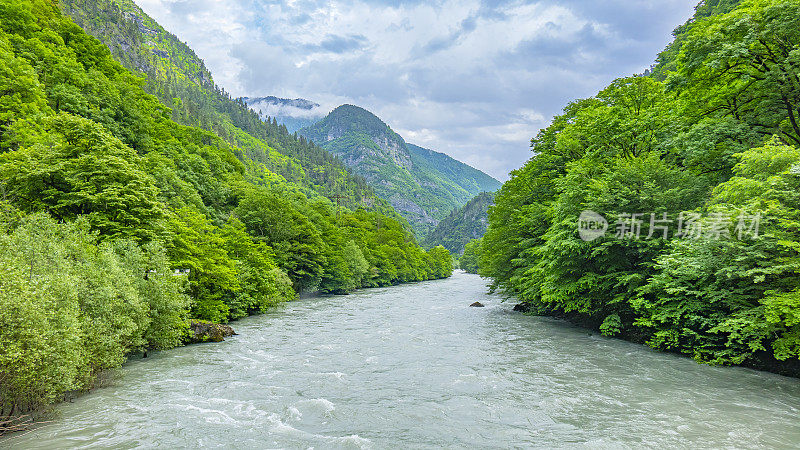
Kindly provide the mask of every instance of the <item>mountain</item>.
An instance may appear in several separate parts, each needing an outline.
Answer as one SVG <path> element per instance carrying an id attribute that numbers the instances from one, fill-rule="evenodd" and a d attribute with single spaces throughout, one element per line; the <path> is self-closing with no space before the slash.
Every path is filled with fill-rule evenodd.
<path id="1" fill-rule="evenodd" d="M 381 197 L 386 200 L 404 217 L 410 222 L 419 236 L 425 236 L 452 210 L 462 205 L 482 191 L 494 191 L 501 185 L 499 181 L 480 171 L 443 154 L 407 143 L 383 121 L 369 111 L 353 105 L 341 105 L 316 124 L 301 129 L 299 133 L 338 157 L 357 174 L 363 176 Z"/>
<path id="2" fill-rule="evenodd" d="M 242 100 L 249 106 L 260 114 L 263 118 L 267 119 L 274 118 L 278 124 L 286 126 L 287 130 L 292 133 L 304 127 L 312 125 L 324 117 L 325 113 L 321 109 L 320 105 L 305 99 L 298 98 L 294 99 L 288 99 L 271 96 L 264 97 L 243 97 Z"/>
<path id="3" fill-rule="evenodd" d="M 209 130 L 240 150 L 239 158 L 246 157 L 260 164 L 284 180 L 294 184 L 307 195 L 320 195 L 331 198 L 336 197 L 345 206 L 375 205 L 381 212 L 400 218 L 386 203 L 377 198 L 364 179 L 354 174 L 337 158 L 315 145 L 293 135 L 286 126 L 273 121 L 266 122 L 241 99 L 234 99 L 221 87 L 215 84 L 212 75 L 203 62 L 188 45 L 167 31 L 145 13 L 131 0 L 62 0 L 57 3 L 62 11 L 84 30 L 98 39 L 109 48 L 114 58 L 128 69 L 144 75 L 144 89 L 169 108 L 170 118 L 180 124 Z M 314 111 L 315 104 L 302 99 L 282 101 L 278 99 L 269 101 L 299 110 Z"/>
<path id="4" fill-rule="evenodd" d="M 469 241 L 482 237 L 486 231 L 488 223 L 488 208 L 494 204 L 494 193 L 482 192 L 461 207 L 454 210 L 428 234 L 422 244 L 426 247 L 434 247 L 441 244 L 453 254 L 461 254 Z"/>

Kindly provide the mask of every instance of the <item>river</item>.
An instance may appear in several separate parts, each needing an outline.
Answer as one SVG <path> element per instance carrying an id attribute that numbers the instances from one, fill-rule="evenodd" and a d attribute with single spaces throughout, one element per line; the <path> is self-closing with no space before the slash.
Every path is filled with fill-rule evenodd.
<path id="1" fill-rule="evenodd" d="M 487 293 L 484 281 L 476 276 L 457 272 L 451 279 L 367 290 L 346 296 L 305 298 L 233 324 L 239 335 L 220 343 L 189 346 L 130 361 L 113 383 L 58 407 L 55 420 L 26 434 L 0 441 L 0 447 L 37 448 L 145 447 L 304 448 L 557 447 L 612 448 L 667 447 L 797 447 L 800 443 L 800 380 L 739 368 L 708 367 L 675 355 L 654 352 L 642 346 L 600 336 L 557 320 L 522 315 L 511 311 L 512 303 Z M 486 308 L 467 307 L 480 300 Z"/>

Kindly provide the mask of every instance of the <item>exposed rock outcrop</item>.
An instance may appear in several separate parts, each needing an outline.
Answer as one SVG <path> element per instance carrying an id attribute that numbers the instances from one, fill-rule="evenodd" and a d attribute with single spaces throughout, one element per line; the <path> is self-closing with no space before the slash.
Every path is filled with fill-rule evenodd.
<path id="1" fill-rule="evenodd" d="M 190 334 L 187 343 L 218 342 L 224 341 L 224 337 L 236 335 L 235 331 L 230 326 L 201 320 L 192 320 L 190 323 Z"/>
<path id="2" fill-rule="evenodd" d="M 516 304 L 513 308 L 513 311 L 526 313 L 530 311 L 531 310 L 531 306 L 529 304 L 525 303 L 518 303 L 520 304 Z"/>

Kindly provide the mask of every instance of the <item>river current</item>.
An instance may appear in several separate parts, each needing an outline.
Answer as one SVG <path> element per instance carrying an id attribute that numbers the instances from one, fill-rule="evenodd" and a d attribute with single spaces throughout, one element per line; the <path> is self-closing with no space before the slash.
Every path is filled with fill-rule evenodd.
<path id="1" fill-rule="evenodd" d="M 740 368 L 708 367 L 675 355 L 654 352 L 640 345 L 603 337 L 557 320 L 512 313 L 513 302 L 503 302 L 500 296 L 487 294 L 484 279 L 457 271 L 450 279 L 359 291 L 351 295 L 305 298 L 232 324 L 239 335 L 217 344 L 202 344 L 161 352 L 128 362 L 111 384 L 59 406 L 53 421 L 26 434 L 0 440 L 0 447 L 35 448 L 368 448 L 515 447 L 572 448 L 800 447 L 800 380 Z M 474 300 L 486 304 L 484 308 L 468 307 Z"/>

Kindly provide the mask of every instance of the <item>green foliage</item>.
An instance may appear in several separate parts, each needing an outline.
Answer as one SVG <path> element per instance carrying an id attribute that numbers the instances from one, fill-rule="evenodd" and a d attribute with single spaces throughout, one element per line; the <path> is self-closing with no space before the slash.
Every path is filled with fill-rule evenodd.
<path id="1" fill-rule="evenodd" d="M 729 215 L 735 224 L 739 212 L 760 211 L 764 218 L 761 224 L 763 234 L 757 239 L 738 238 L 728 241 L 701 240 L 676 244 L 658 260 L 658 272 L 633 303 L 639 313 L 638 324 L 651 332 L 650 344 L 654 347 L 686 353 L 703 362 L 724 363 L 741 363 L 770 348 L 772 354 L 779 360 L 800 356 L 797 292 L 798 287 L 797 274 L 800 269 L 800 236 L 797 225 L 800 221 L 800 177 L 788 172 L 800 159 L 800 150 L 771 141 L 765 146 L 741 154 L 735 177 L 716 187 L 708 203 L 710 210 Z"/>
<path id="2" fill-rule="evenodd" d="M 799 292 L 800 250 L 800 178 L 797 174 L 800 138 L 797 122 L 800 115 L 800 2 L 793 0 L 749 0 L 701 2 L 694 19 L 676 31 L 676 40 L 661 55 L 653 76 L 619 79 L 592 98 L 573 102 L 531 141 L 534 156 L 501 187 L 489 212 L 489 227 L 481 242 L 469 243 L 461 264 L 472 269 L 477 265 L 481 274 L 493 278 L 493 288 L 515 295 L 539 312 L 563 316 L 600 330 L 605 335 L 626 337 L 646 342 L 654 348 L 684 353 L 704 363 L 742 364 L 784 371 L 793 365 L 780 362 L 800 358 Z M 673 234 L 678 213 L 691 210 L 705 217 L 699 224 L 709 230 L 715 221 L 722 224 L 722 238 L 666 239 L 656 233 L 648 239 L 622 239 L 615 235 L 624 214 L 643 213 L 642 237 L 649 234 L 649 214 L 671 214 Z M 578 238 L 577 216 L 586 209 L 599 212 L 611 222 L 607 236 L 588 242 Z M 738 232 L 759 213 L 761 232 L 756 238 Z"/>
<path id="3" fill-rule="evenodd" d="M 163 248 L 155 244 L 139 246 L 129 239 L 97 244 L 97 234 L 89 232 L 89 222 L 85 216 L 75 222 L 59 223 L 42 213 L 27 216 L 0 237 L 0 381 L 0 417 L 17 414 L 57 400 L 65 391 L 86 389 L 92 385 L 95 376 L 102 370 L 119 366 L 128 353 L 146 348 L 170 348 L 180 344 L 185 333 L 189 299 L 182 293 L 182 279 L 173 276 Z"/>
<path id="4" fill-rule="evenodd" d="M 254 190 L 247 193 L 240 203 L 235 213 L 247 227 L 251 234 L 275 249 L 278 255 L 278 264 L 286 271 L 298 290 L 313 288 L 319 283 L 325 262 L 324 254 L 320 251 L 324 245 L 320 232 L 301 208 L 307 208 L 304 197 L 283 195 L 278 192 L 271 192 L 260 190 Z"/>
<path id="5" fill-rule="evenodd" d="M 218 228 L 211 224 L 203 214 L 187 207 L 177 211 L 171 218 L 168 229 L 170 236 L 167 246 L 172 265 L 182 271 L 189 270 L 189 292 L 195 300 L 192 313 L 197 318 L 214 321 L 226 321 L 230 313 L 230 306 L 223 301 L 225 293 L 239 290 L 239 281 L 237 277 L 236 264 L 228 255 L 224 247 L 225 241 Z"/>
<path id="6" fill-rule="evenodd" d="M 18 204 L 26 211 L 48 210 L 57 219 L 72 219 L 80 215 L 87 215 L 92 227 L 108 237 L 134 237 L 142 241 L 155 237 L 151 226 L 162 218 L 163 212 L 157 201 L 158 192 L 151 177 L 140 168 L 140 157 L 110 134 L 100 124 L 62 112 L 48 120 L 46 126 L 49 133 L 47 141 L 3 155 L 0 176 L 4 180 L 8 195 L 19 199 Z"/>
<path id="7" fill-rule="evenodd" d="M 257 312 L 264 312 L 268 308 L 281 302 L 294 299 L 296 294 L 292 287 L 291 281 L 284 271 L 280 270 L 275 261 L 276 257 L 273 249 L 264 243 L 254 240 L 247 232 L 244 224 L 233 216 L 221 231 L 225 251 L 236 263 L 238 282 L 238 289 L 230 294 L 234 297 L 228 300 L 230 316 L 233 320 Z"/>
<path id="8" fill-rule="evenodd" d="M 710 114 L 731 118 L 763 136 L 779 135 L 794 145 L 800 145 L 800 66 L 797 45 L 800 40 L 800 1 L 749 0 L 743 2 L 729 13 L 704 19 L 693 25 L 676 59 L 676 71 L 667 77 L 668 84 L 682 96 L 693 110 L 705 115 Z"/>
<path id="9" fill-rule="evenodd" d="M 463 254 L 459 260 L 459 267 L 468 273 L 478 274 L 480 267 L 480 260 L 482 252 L 482 239 L 475 239 L 466 244 Z"/>
<path id="10" fill-rule="evenodd" d="M 435 278 L 446 278 L 452 275 L 453 268 L 451 255 L 449 251 L 442 246 L 437 246 L 428 251 L 427 255 L 430 261 L 429 263 L 432 270 L 433 276 Z"/>
<path id="11" fill-rule="evenodd" d="M 618 314 L 614 313 L 606 317 L 600 325 L 599 330 L 603 336 L 613 336 L 621 332 L 623 326 L 621 318 Z"/>

